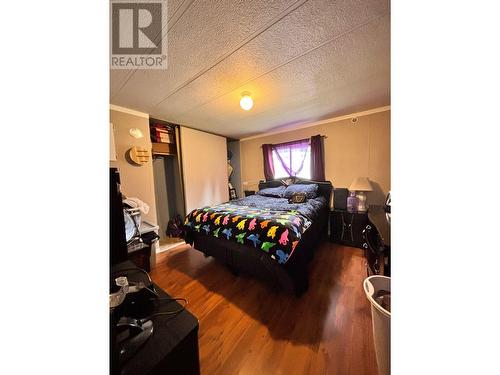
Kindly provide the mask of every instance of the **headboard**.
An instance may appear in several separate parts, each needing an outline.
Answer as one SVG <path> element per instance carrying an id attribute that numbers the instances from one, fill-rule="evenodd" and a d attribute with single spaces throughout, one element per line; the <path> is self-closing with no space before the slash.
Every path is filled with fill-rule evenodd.
<path id="1" fill-rule="evenodd" d="M 329 181 L 317 181 L 305 179 L 298 178 L 294 178 L 290 177 L 292 178 L 279 179 L 266 181 L 262 180 L 259 183 L 259 190 L 265 188 L 272 187 L 287 186 L 283 180 L 292 180 L 294 184 L 317 184 L 319 191 L 318 191 L 321 196 L 325 197 L 326 201 L 330 202 L 331 193 L 333 189 L 333 184 Z"/>

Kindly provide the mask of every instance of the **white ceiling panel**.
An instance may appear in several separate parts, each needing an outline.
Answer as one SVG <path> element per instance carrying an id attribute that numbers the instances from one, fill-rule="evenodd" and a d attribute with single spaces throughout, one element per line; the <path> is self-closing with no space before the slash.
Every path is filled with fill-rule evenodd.
<path id="1" fill-rule="evenodd" d="M 163 71 L 136 71 L 126 83 L 120 73 L 111 75 L 112 103 L 149 113 L 153 116 L 199 129 L 237 138 L 266 131 L 292 123 L 319 119 L 390 104 L 390 10 L 388 1 L 302 1 L 274 2 L 265 1 L 225 2 L 195 1 L 183 12 L 169 32 L 169 67 Z M 250 91 L 255 101 L 254 108 L 249 112 L 239 109 L 239 98 L 242 91 Z M 206 7 L 207 2 L 218 6 Z"/>
<path id="2" fill-rule="evenodd" d="M 320 119 L 390 104 L 390 72 L 389 17 L 385 16 L 378 21 L 373 22 L 328 44 L 241 87 L 241 91 L 248 91 L 253 93 L 255 104 L 250 112 L 241 111 L 238 103 L 240 90 L 230 92 L 216 100 L 178 117 L 181 123 L 201 124 L 207 130 L 237 138 L 254 134 L 292 123 Z M 220 112 L 224 113 L 225 117 L 218 117 Z"/>
<path id="3" fill-rule="evenodd" d="M 126 86 L 116 93 L 112 93 L 111 99 L 126 106 L 136 104 L 149 110 L 171 92 L 211 67 L 221 58 L 237 49 L 250 36 L 272 21 L 274 17 L 279 16 L 289 8 L 296 0 L 271 0 L 237 1 L 232 0 L 220 1 L 197 1 L 193 2 L 181 18 L 168 32 L 167 69 L 161 70 L 137 70 Z"/>
<path id="4" fill-rule="evenodd" d="M 280 66 L 307 53 L 313 49 L 362 25 L 378 16 L 386 14 L 388 10 L 385 2 L 360 3 L 355 7 L 351 5 L 352 1 L 334 2 L 326 0 L 309 2 L 284 18 L 230 56 L 224 61 L 180 90 L 165 98 L 157 107 L 153 107 L 152 111 L 160 113 L 167 113 L 171 116 L 178 116 L 190 111 L 231 91 L 237 89 L 244 84 L 263 75 Z M 343 10 L 338 20 L 333 20 L 330 14 L 336 10 Z"/>

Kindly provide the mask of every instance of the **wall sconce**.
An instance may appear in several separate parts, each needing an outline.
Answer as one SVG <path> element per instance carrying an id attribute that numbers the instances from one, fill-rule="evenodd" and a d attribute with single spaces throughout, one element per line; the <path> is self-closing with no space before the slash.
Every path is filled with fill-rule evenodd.
<path id="1" fill-rule="evenodd" d="M 144 136 L 141 130 L 137 128 L 130 128 L 129 131 L 130 136 L 137 139 L 143 138 Z"/>

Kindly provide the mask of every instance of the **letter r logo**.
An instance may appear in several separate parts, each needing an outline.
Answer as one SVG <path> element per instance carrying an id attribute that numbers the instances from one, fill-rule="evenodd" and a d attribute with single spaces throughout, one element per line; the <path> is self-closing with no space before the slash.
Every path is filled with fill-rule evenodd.
<path id="1" fill-rule="evenodd" d="M 162 54 L 162 3 L 143 3 L 139 2 L 137 3 L 112 3 L 112 54 L 130 54 L 134 55 L 147 54 Z"/>

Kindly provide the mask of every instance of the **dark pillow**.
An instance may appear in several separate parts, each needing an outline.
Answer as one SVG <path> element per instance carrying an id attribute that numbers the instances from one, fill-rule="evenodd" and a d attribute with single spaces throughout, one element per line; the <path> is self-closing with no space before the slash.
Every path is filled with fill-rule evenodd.
<path id="1" fill-rule="evenodd" d="M 285 190 L 285 186 L 278 186 L 280 187 L 269 188 L 265 188 L 258 191 L 255 193 L 258 195 L 266 196 L 271 197 L 283 197 L 283 194 Z"/>
<path id="2" fill-rule="evenodd" d="M 318 196 L 318 185 L 316 184 L 294 184 L 287 187 L 286 188 L 284 192 L 283 197 L 288 199 L 289 198 L 295 193 L 305 193 L 308 199 L 315 198 Z"/>

